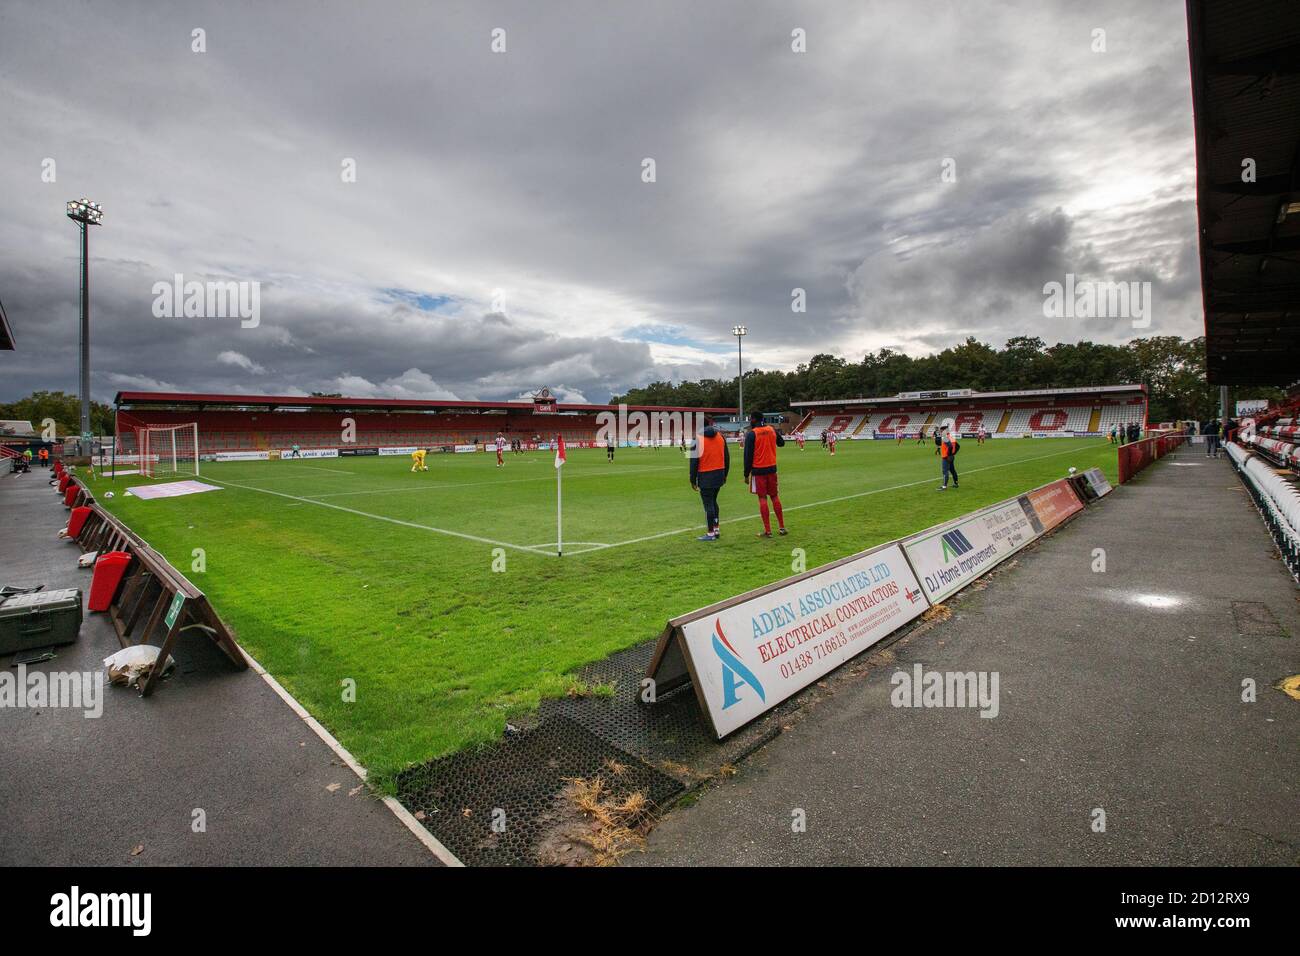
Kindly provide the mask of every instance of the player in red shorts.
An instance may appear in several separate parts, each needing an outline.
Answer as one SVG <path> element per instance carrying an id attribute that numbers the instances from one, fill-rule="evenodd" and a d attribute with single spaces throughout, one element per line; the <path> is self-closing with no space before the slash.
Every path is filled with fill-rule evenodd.
<path id="1" fill-rule="evenodd" d="M 495 441 L 495 446 L 497 459 L 496 466 L 502 468 L 504 464 L 503 455 L 506 445 L 506 440 L 503 434 L 499 432 Z"/>
<path id="2" fill-rule="evenodd" d="M 759 506 L 764 528 L 758 537 L 771 538 L 771 527 L 768 502 L 769 497 L 777 518 L 779 535 L 788 533 L 784 525 L 782 507 L 778 493 L 776 448 L 785 445 L 783 437 L 773 427 L 763 424 L 761 412 L 753 412 L 750 417 L 751 427 L 745 436 L 744 451 L 744 475 L 752 493 L 759 497 Z"/>

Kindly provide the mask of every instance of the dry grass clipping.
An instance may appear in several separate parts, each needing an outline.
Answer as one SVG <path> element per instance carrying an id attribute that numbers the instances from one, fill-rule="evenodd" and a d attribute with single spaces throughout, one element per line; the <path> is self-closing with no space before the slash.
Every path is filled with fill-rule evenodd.
<path id="1" fill-rule="evenodd" d="M 927 622 L 945 621 L 952 617 L 952 611 L 944 604 L 939 604 L 932 607 L 922 615 L 922 619 Z"/>
<path id="2" fill-rule="evenodd" d="M 562 838 L 574 844 L 579 844 L 590 851 L 577 858 L 571 857 L 562 861 L 570 865 L 610 866 L 629 853 L 644 848 L 645 838 L 653 823 L 653 806 L 643 791 L 634 791 L 619 797 L 601 773 L 588 778 L 568 778 L 561 798 L 581 819 L 564 828 Z M 614 762 L 614 766 L 606 765 L 613 774 L 619 774 L 627 768 Z M 562 862 L 545 858 L 542 862 Z"/>

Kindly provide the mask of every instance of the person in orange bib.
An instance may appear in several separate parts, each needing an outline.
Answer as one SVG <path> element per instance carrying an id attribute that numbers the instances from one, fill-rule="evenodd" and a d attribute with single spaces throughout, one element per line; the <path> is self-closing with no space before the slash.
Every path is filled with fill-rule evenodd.
<path id="1" fill-rule="evenodd" d="M 760 411 L 750 415 L 751 429 L 746 433 L 744 448 L 744 475 L 752 493 L 759 497 L 759 509 L 765 529 L 757 536 L 771 538 L 768 497 L 777 518 L 779 534 L 784 535 L 788 532 L 784 525 L 782 507 L 778 493 L 776 448 L 785 445 L 784 439 L 775 428 L 763 424 Z"/>
<path id="2" fill-rule="evenodd" d="M 725 438 L 716 429 L 712 417 L 705 417 L 703 428 L 692 444 L 689 457 L 690 486 L 700 494 L 706 517 L 706 533 L 696 540 L 709 542 L 717 541 L 720 536 L 718 494 L 726 480 L 730 464 L 729 450 Z"/>
<path id="3" fill-rule="evenodd" d="M 960 446 L 955 436 L 948 430 L 944 434 L 938 448 L 938 453 L 941 459 L 942 484 L 938 490 L 945 490 L 950 476 L 955 490 L 958 486 L 958 475 L 955 465 L 955 458 Z"/>

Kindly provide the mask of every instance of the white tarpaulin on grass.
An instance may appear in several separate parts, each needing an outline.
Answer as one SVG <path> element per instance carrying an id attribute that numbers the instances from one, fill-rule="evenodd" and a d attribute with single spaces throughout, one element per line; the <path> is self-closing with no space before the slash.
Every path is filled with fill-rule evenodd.
<path id="1" fill-rule="evenodd" d="M 159 498 L 175 497 L 216 490 L 220 490 L 219 486 L 212 485 L 196 480 L 188 480 L 152 485 L 135 486 L 128 489 L 126 493 L 143 500 Z"/>

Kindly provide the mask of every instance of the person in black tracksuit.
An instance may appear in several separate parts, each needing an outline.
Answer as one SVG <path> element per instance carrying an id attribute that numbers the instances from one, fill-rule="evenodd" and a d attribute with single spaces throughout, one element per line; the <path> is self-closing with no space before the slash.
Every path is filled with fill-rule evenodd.
<path id="1" fill-rule="evenodd" d="M 720 535 L 718 493 L 726 481 L 730 465 L 729 449 L 724 437 L 715 429 L 713 419 L 705 417 L 705 426 L 698 437 L 693 441 L 689 457 L 689 474 L 691 487 L 699 492 L 706 517 L 706 534 L 697 539 L 703 541 L 716 541 Z"/>
<path id="2" fill-rule="evenodd" d="M 1220 422 L 1216 420 L 1209 420 L 1201 423 L 1201 434 L 1205 437 L 1206 457 L 1218 457 L 1220 429 Z"/>

